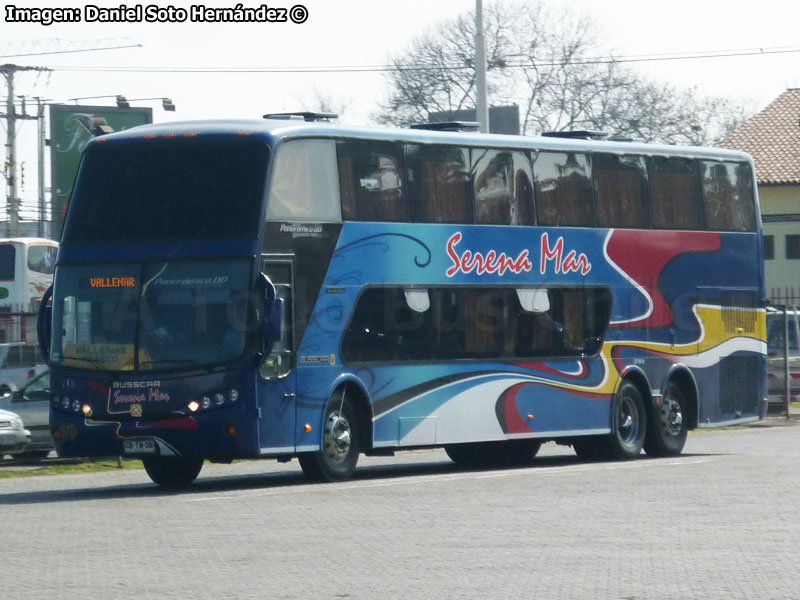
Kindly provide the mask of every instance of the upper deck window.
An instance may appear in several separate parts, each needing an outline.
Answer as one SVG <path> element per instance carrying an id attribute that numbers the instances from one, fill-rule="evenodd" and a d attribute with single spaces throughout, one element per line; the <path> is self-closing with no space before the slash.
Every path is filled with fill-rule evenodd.
<path id="1" fill-rule="evenodd" d="M 649 162 L 649 176 L 654 224 L 656 228 L 678 230 L 702 230 L 705 226 L 703 207 L 702 181 L 700 176 L 701 166 L 699 161 L 680 157 L 653 157 Z"/>
<path id="2" fill-rule="evenodd" d="M 90 145 L 82 161 L 67 216 L 63 238 L 64 243 L 144 241 L 206 237 L 257 237 L 266 176 L 268 149 L 264 143 L 249 139 L 206 138 L 132 141 Z"/>
<path id="3" fill-rule="evenodd" d="M 647 180 L 643 157 L 637 156 L 621 156 L 612 154 L 599 153 L 592 155 L 592 175 L 594 187 L 594 196 L 597 227 L 632 228 L 650 228 L 650 218 Z"/>
<path id="4" fill-rule="evenodd" d="M 480 224 L 529 225 L 533 224 L 533 191 L 529 157 L 527 153 L 519 151 L 484 149 L 472 149 L 472 162 L 474 175 L 475 199 L 475 221 Z"/>
<path id="5" fill-rule="evenodd" d="M 755 202 L 753 188 L 752 170 L 747 163 L 716 162 L 705 161 L 703 182 L 705 195 L 705 209 L 708 228 L 712 230 L 727 231 L 756 231 Z"/>
<path id="6" fill-rule="evenodd" d="M 539 152 L 533 165 L 538 221 L 539 225 L 594 227 L 594 217 L 592 191 L 589 166 L 585 154 L 574 152 Z"/>
<path id="7" fill-rule="evenodd" d="M 473 223 L 473 201 L 468 149 L 459 147 L 442 145 L 428 146 L 409 145 L 407 149 L 407 166 L 414 220 L 423 223 L 438 223 L 469 224 Z"/>
<path id="8" fill-rule="evenodd" d="M 345 220 L 407 222 L 409 218 L 408 198 L 404 185 L 402 151 L 402 145 L 388 142 L 357 140 L 342 140 L 337 143 L 338 155 L 339 178 L 341 190 L 342 216 Z"/>
<path id="9" fill-rule="evenodd" d="M 279 221 L 336 222 L 341 220 L 338 175 L 335 144 L 334 140 L 314 139 L 288 140 L 280 144 L 274 162 L 267 208 L 267 220 Z"/>

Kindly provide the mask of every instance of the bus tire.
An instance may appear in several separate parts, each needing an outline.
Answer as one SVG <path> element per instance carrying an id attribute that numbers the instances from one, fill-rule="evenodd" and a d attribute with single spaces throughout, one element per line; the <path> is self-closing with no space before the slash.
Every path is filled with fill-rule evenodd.
<path id="1" fill-rule="evenodd" d="M 613 412 L 614 426 L 612 433 L 604 438 L 606 454 L 610 458 L 616 460 L 627 460 L 637 457 L 641 452 L 645 440 L 647 428 L 647 414 L 645 405 L 640 392 L 636 385 L 629 381 L 624 381 L 615 396 Z"/>
<path id="2" fill-rule="evenodd" d="M 659 405 L 651 410 L 644 447 L 647 454 L 655 457 L 676 456 L 681 453 L 686 441 L 688 432 L 687 419 L 687 400 L 682 388 L 676 381 L 670 381 Z"/>
<path id="3" fill-rule="evenodd" d="M 537 440 L 510 440 L 510 441 L 457 444 L 445 446 L 445 451 L 450 459 L 460 466 L 468 468 L 477 468 L 523 466 L 531 463 L 541 447 L 541 443 Z"/>
<path id="4" fill-rule="evenodd" d="M 203 458 L 191 457 L 144 457 L 142 461 L 146 472 L 153 482 L 164 489 L 179 489 L 188 486 L 195 480 L 203 466 Z"/>
<path id="5" fill-rule="evenodd" d="M 304 474 L 308 478 L 315 481 L 330 482 L 347 480 L 352 476 L 358 461 L 360 449 L 360 433 L 358 425 L 358 416 L 354 407 L 348 398 L 344 396 L 344 389 L 341 388 L 334 393 L 329 402 L 326 411 L 323 429 L 322 449 L 316 452 L 299 454 L 298 459 Z"/>

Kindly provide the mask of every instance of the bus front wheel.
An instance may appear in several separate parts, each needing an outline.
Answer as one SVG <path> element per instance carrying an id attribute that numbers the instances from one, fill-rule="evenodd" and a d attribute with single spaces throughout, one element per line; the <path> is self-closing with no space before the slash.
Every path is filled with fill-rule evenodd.
<path id="1" fill-rule="evenodd" d="M 299 454 L 298 459 L 304 474 L 311 480 L 329 482 L 346 480 L 353 474 L 359 457 L 360 447 L 360 433 L 358 427 L 358 416 L 351 402 L 344 394 L 344 389 L 339 389 L 330 399 L 326 412 L 323 430 L 322 449 L 316 452 Z"/>
<path id="2" fill-rule="evenodd" d="M 584 460 L 623 460 L 635 458 L 640 454 L 646 437 L 647 427 L 647 412 L 639 389 L 630 381 L 623 382 L 614 399 L 613 408 L 614 427 L 612 433 L 602 436 L 589 436 L 582 438 L 578 438 L 573 441 L 573 447 L 577 455 Z"/>
<path id="3" fill-rule="evenodd" d="M 145 471 L 154 483 L 165 489 L 177 489 L 185 487 L 192 483 L 198 475 L 203 465 L 203 459 L 192 457 L 148 457 L 142 459 Z"/>
<path id="4" fill-rule="evenodd" d="M 641 453 L 646 434 L 647 424 L 647 412 L 640 392 L 636 385 L 629 381 L 625 381 L 619 389 L 614 402 L 614 430 L 606 439 L 609 458 L 620 460 L 635 458 Z"/>

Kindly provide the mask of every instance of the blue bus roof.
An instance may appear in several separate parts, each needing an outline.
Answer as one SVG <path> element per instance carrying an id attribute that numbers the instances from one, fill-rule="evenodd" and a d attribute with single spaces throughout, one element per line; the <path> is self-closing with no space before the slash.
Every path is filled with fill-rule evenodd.
<path id="1" fill-rule="evenodd" d="M 632 141 L 607 141 L 535 136 L 518 136 L 470 132 L 434 131 L 415 129 L 346 126 L 324 122 L 308 122 L 296 120 L 272 119 L 257 120 L 214 120 L 171 122 L 138 126 L 124 131 L 95 138 L 93 142 L 109 140 L 138 140 L 152 137 L 198 135 L 245 135 L 265 139 L 273 145 L 283 139 L 316 137 L 331 138 L 345 138 L 427 144 L 446 144 L 483 147 L 533 149 L 560 151 L 586 151 L 712 159 L 721 160 L 752 161 L 751 157 L 745 152 L 719 148 L 654 144 Z"/>

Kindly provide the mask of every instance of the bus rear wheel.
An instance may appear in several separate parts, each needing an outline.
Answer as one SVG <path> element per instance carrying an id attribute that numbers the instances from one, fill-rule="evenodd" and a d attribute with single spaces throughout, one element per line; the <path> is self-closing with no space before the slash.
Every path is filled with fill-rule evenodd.
<path id="1" fill-rule="evenodd" d="M 682 389 L 676 382 L 670 381 L 659 405 L 652 410 L 644 444 L 644 448 L 648 455 L 657 457 L 670 456 L 676 456 L 681 453 L 687 438 L 687 401 Z"/>
<path id="2" fill-rule="evenodd" d="M 344 394 L 344 390 L 340 389 L 331 397 L 326 411 L 323 432 L 322 449 L 316 452 L 299 454 L 298 459 L 305 476 L 311 480 L 328 482 L 341 481 L 351 478 L 358 461 L 360 449 L 360 433 L 358 427 L 358 416 L 352 404 Z"/>
<path id="3" fill-rule="evenodd" d="M 203 466 L 203 458 L 187 457 L 147 457 L 142 459 L 145 471 L 154 483 L 165 489 L 179 489 L 188 486 L 195 480 Z"/>
<path id="4" fill-rule="evenodd" d="M 444 448 L 449 458 L 460 466 L 470 468 L 477 468 L 523 466 L 531 463 L 541 447 L 541 442 L 534 440 L 511 440 L 509 441 L 470 443 L 449 445 Z"/>

